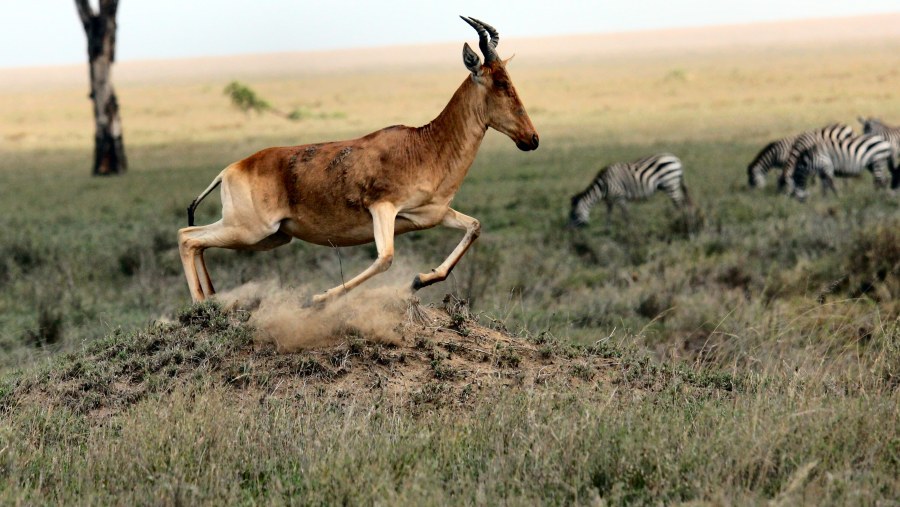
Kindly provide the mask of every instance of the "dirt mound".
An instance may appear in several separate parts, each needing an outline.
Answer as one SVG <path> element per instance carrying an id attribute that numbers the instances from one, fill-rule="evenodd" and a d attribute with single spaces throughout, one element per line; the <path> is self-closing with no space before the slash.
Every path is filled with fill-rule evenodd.
<path id="1" fill-rule="evenodd" d="M 618 362 L 616 353 L 601 346 L 573 347 L 543 339 L 531 340 L 514 337 L 500 328 L 482 327 L 462 302 L 448 296 L 442 308 L 419 305 L 413 298 L 393 307 L 399 318 L 389 337 L 366 334 L 377 328 L 353 325 L 363 320 L 346 320 L 331 339 L 331 345 L 289 354 L 280 353 L 272 343 L 259 343 L 260 330 L 252 326 L 253 314 L 245 310 L 224 310 L 218 302 L 195 305 L 181 314 L 176 322 L 157 324 L 134 334 L 117 333 L 91 345 L 83 352 L 63 357 L 44 369 L 9 379 L 0 388 L 0 407 L 7 410 L 30 405 L 59 406 L 101 417 L 114 414 L 149 396 L 162 395 L 181 385 L 225 385 L 243 399 L 289 398 L 303 391 L 340 398 L 363 397 L 418 407 L 440 404 L 464 404 L 486 388 L 507 386 L 530 387 L 565 384 L 588 384 L 605 379 L 610 365 Z"/>

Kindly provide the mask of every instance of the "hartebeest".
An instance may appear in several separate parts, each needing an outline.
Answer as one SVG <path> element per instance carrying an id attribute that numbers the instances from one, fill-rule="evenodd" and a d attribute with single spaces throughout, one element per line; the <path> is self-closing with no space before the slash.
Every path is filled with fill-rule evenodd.
<path id="1" fill-rule="evenodd" d="M 294 238 L 325 246 L 348 246 L 375 242 L 378 256 L 372 265 L 354 278 L 313 298 L 316 303 L 341 295 L 390 267 L 394 254 L 394 235 L 441 225 L 466 230 L 464 237 L 443 263 L 429 273 L 420 274 L 413 280 L 413 290 L 444 280 L 480 233 L 480 222 L 449 207 L 470 167 L 489 126 L 510 137 L 521 151 L 537 149 L 539 137 L 518 96 L 502 61 L 495 50 L 500 38 L 494 27 L 473 18 L 461 17 L 478 32 L 484 63 L 466 42 L 463 47 L 463 61 L 470 73 L 441 113 L 430 123 L 421 127 L 391 126 L 354 140 L 265 149 L 224 169 L 188 208 L 189 227 L 178 230 L 180 256 L 193 300 L 198 302 L 215 293 L 202 253 L 209 247 L 257 250 L 267 250 L 286 244 Z M 193 226 L 193 213 L 200 201 L 221 183 L 222 219 L 207 226 Z"/>

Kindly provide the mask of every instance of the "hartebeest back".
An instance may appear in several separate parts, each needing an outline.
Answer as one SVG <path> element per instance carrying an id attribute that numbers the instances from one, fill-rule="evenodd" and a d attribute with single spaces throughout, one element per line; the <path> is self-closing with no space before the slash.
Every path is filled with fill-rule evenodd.
<path id="1" fill-rule="evenodd" d="M 440 266 L 415 278 L 413 290 L 444 280 L 479 234 L 480 222 L 449 207 L 472 163 L 488 127 L 509 136 L 523 152 L 537 149 L 539 138 L 496 51 L 499 35 L 493 27 L 474 18 L 462 18 L 478 32 L 484 61 L 465 43 L 463 47 L 463 60 L 470 73 L 435 120 L 422 127 L 391 126 L 355 140 L 265 149 L 224 169 L 188 207 L 189 227 L 178 230 L 180 256 L 193 300 L 198 302 L 215 293 L 203 256 L 204 249 L 215 247 L 235 249 L 266 250 L 288 243 L 294 238 L 322 245 L 345 246 L 375 242 L 379 256 L 372 265 L 356 277 L 313 298 L 316 303 L 340 295 L 390 267 L 394 254 L 393 236 L 440 225 L 467 230 L 460 243 Z M 193 226 L 193 212 L 200 201 L 221 183 L 222 219 L 207 226 Z"/>

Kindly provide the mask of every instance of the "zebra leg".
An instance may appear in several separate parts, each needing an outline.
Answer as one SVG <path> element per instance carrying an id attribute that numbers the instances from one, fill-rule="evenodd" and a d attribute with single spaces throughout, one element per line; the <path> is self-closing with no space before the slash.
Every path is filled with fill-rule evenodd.
<path id="1" fill-rule="evenodd" d="M 801 202 L 805 202 L 805 201 L 809 194 L 806 188 L 806 184 L 808 173 L 805 169 L 797 172 L 791 179 L 793 183 L 789 194 Z"/>
<path id="2" fill-rule="evenodd" d="M 895 170 L 893 159 L 893 155 L 885 160 L 880 162 L 876 162 L 874 166 L 871 170 L 874 180 L 874 184 L 876 188 L 889 188 L 892 184 L 892 180 Z"/>
<path id="3" fill-rule="evenodd" d="M 838 194 L 836 187 L 834 183 L 834 179 L 829 175 L 825 175 L 823 174 L 821 178 L 822 182 L 822 188 L 823 196 L 827 197 L 829 188 L 836 198 Z"/>
<path id="4" fill-rule="evenodd" d="M 694 206 L 687 189 L 682 179 L 679 178 L 678 181 L 670 182 L 665 185 L 660 187 L 668 196 L 676 209 L 684 213 Z"/>
<path id="5" fill-rule="evenodd" d="M 614 205 L 614 201 L 608 199 L 605 201 L 607 210 L 606 217 L 606 227 L 607 231 L 611 230 L 612 216 L 613 209 Z"/>
<path id="6" fill-rule="evenodd" d="M 617 206 L 618 205 L 622 212 L 622 214 L 627 222 L 630 218 L 630 213 L 628 209 L 624 199 L 618 199 L 616 202 Z"/>
<path id="7" fill-rule="evenodd" d="M 890 187 L 891 191 L 896 191 L 894 190 L 900 189 L 900 164 L 898 164 L 896 160 L 893 156 L 890 161 L 890 172 L 891 180 Z"/>

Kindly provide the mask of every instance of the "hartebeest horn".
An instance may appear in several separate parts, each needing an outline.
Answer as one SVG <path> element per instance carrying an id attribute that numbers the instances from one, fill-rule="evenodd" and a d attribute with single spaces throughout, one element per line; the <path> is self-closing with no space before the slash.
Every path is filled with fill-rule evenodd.
<path id="1" fill-rule="evenodd" d="M 499 34 L 496 29 L 489 25 L 471 17 L 459 16 L 479 33 L 479 46 L 485 58 L 485 65 L 491 62 L 500 59 L 495 49 L 499 41 Z"/>
<path id="2" fill-rule="evenodd" d="M 482 21 L 478 20 L 474 18 L 469 18 L 473 21 L 479 24 L 487 30 L 490 35 L 490 43 L 493 48 L 497 48 L 499 41 L 499 32 L 495 28 L 488 24 Z"/>

